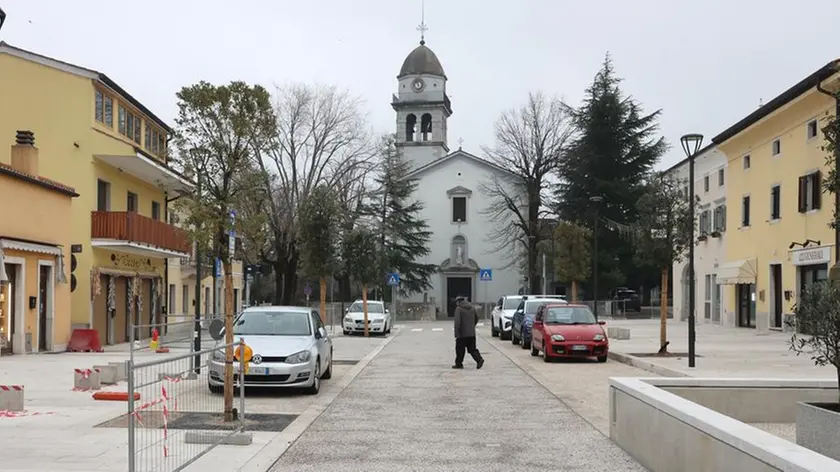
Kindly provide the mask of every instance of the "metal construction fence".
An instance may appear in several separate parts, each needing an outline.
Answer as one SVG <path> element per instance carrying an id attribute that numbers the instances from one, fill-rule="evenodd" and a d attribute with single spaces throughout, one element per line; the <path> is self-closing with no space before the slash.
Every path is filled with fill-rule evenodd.
<path id="1" fill-rule="evenodd" d="M 211 377 L 216 381 L 223 379 L 225 349 L 229 347 L 235 350 L 245 343 L 241 341 L 227 345 L 221 345 L 200 351 L 165 355 L 158 359 L 140 362 L 129 360 L 127 364 L 128 384 L 128 472 L 173 472 L 183 470 L 217 445 L 224 443 L 231 436 L 245 430 L 245 389 L 238 385 L 231 419 L 225 422 L 224 395 L 211 392 L 208 387 Z M 243 377 L 244 363 L 234 363 L 236 383 Z"/>

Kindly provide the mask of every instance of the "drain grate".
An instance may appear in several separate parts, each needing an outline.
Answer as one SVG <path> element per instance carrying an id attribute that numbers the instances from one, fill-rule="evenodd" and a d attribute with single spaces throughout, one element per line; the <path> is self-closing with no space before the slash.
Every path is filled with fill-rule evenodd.
<path id="1" fill-rule="evenodd" d="M 335 365 L 345 365 L 350 366 L 358 364 L 361 361 L 357 360 L 345 360 L 333 359 L 332 363 Z"/>

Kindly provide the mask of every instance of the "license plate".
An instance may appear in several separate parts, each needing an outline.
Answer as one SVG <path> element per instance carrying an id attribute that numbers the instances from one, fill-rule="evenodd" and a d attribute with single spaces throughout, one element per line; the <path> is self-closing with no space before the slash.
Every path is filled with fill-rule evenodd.
<path id="1" fill-rule="evenodd" d="M 248 374 L 255 375 L 268 375 L 269 373 L 269 368 L 265 367 L 250 367 L 249 370 Z"/>
<path id="2" fill-rule="evenodd" d="M 572 345 L 572 350 L 577 351 L 584 351 L 588 350 L 588 346 L 584 345 L 574 345 L 573 347 Z"/>

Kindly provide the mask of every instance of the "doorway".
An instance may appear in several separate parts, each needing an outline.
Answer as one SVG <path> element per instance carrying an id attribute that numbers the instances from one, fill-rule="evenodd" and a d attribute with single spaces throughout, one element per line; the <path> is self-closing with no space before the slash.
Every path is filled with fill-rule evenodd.
<path id="1" fill-rule="evenodd" d="M 771 304 L 771 308 L 773 323 L 773 327 L 778 328 L 782 328 L 782 268 L 781 264 L 772 264 L 770 268 Z"/>
<path id="2" fill-rule="evenodd" d="M 454 313 L 456 306 L 455 301 L 456 297 L 463 296 L 472 302 L 473 301 L 472 286 L 473 277 L 447 277 L 447 313 L 448 317 L 454 317 Z"/>
<path id="3" fill-rule="evenodd" d="M 37 348 L 38 352 L 44 352 L 50 350 L 51 346 L 50 325 L 50 321 L 52 309 L 52 266 L 48 265 L 39 265 L 39 282 L 38 325 L 38 333 Z"/>
<path id="4" fill-rule="evenodd" d="M 741 327 L 756 328 L 756 322 L 755 284 L 737 284 L 736 287 L 738 326 Z"/>
<path id="5" fill-rule="evenodd" d="M 3 310 L 0 314 L 0 334 L 6 343 L 0 343 L 2 355 L 8 355 L 13 354 L 14 350 L 15 335 L 17 331 L 17 321 L 21 290 L 21 284 L 23 280 L 21 267 L 22 265 L 8 263 L 4 264 L 7 280 L 2 286 L 4 303 L 2 304 Z"/>

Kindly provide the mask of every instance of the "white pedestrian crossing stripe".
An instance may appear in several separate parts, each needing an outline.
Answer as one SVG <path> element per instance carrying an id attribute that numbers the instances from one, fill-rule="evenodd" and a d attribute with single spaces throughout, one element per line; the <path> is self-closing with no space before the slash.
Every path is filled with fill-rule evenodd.
<path id="1" fill-rule="evenodd" d="M 432 331 L 437 332 L 443 331 L 443 328 L 433 328 Z"/>
<path id="2" fill-rule="evenodd" d="M 419 332 L 423 330 L 422 328 L 414 328 L 410 330 L 413 332 Z"/>

